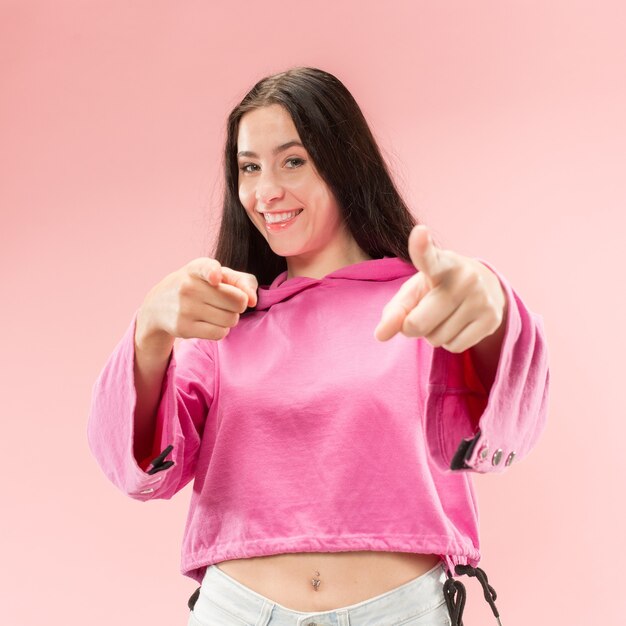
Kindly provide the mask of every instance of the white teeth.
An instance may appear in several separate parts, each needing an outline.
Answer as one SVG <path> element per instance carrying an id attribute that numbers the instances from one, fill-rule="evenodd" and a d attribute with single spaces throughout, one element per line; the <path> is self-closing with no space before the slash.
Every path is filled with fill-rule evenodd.
<path id="1" fill-rule="evenodd" d="M 292 218 L 303 210 L 301 209 L 295 211 L 275 214 L 264 213 L 265 220 L 269 223 L 276 223 L 280 222 L 285 221 Z"/>

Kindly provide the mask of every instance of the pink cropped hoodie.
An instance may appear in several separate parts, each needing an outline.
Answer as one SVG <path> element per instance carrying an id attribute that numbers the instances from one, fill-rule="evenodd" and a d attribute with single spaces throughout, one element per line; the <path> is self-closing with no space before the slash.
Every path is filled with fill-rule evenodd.
<path id="1" fill-rule="evenodd" d="M 224 340 L 185 339 L 175 343 L 163 382 L 157 417 L 157 433 L 150 458 L 136 460 L 133 453 L 134 388 L 134 335 L 137 311 L 94 384 L 87 428 L 89 446 L 103 472 L 120 491 L 136 500 L 169 499 L 193 480 L 189 510 L 182 543 L 181 573 L 201 583 L 207 566 L 225 560 L 293 552 L 394 551 L 441 555 L 451 573 L 457 564 L 476 566 L 480 560 L 477 504 L 471 480 L 473 473 L 500 473 L 526 456 L 536 443 L 546 421 L 549 380 L 548 355 L 541 316 L 530 312 L 503 276 L 492 265 L 480 260 L 499 277 L 509 300 L 505 334 L 495 380 L 488 394 L 479 382 L 468 352 L 452 353 L 421 338 L 408 338 L 400 333 L 384 343 L 373 337 L 384 306 L 416 270 L 413 265 L 394 256 L 350 264 L 319 279 L 278 275 L 270 285 L 259 286 L 257 307 L 248 310 Z"/>

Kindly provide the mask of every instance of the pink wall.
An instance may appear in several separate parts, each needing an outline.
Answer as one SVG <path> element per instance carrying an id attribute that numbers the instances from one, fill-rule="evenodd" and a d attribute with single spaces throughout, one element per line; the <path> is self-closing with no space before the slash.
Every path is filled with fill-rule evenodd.
<path id="1" fill-rule="evenodd" d="M 93 381 L 146 293 L 161 277 L 207 251 L 219 212 L 223 126 L 227 112 L 259 77 L 298 64 L 320 66 L 342 79 L 360 103 L 417 216 L 432 228 L 444 247 L 488 259 L 507 276 L 530 308 L 543 314 L 551 352 L 551 396 L 548 428 L 534 453 L 504 474 L 474 477 L 481 505 L 483 567 L 488 571 L 505 625 L 616 623 L 624 549 L 624 366 L 624 277 L 626 138 L 626 12 L 621 1 L 342 2 L 282 2 L 49 1 L 3 0 L 0 5 L 0 171 L 2 314 L 2 487 L 0 597 L 3 625 L 187 624 L 186 601 L 196 584 L 178 573 L 180 545 L 191 485 L 171 501 L 136 502 L 116 491 L 94 463 L 86 444 L 86 420 Z M 495 623 L 474 579 L 468 581 L 467 625 Z"/>

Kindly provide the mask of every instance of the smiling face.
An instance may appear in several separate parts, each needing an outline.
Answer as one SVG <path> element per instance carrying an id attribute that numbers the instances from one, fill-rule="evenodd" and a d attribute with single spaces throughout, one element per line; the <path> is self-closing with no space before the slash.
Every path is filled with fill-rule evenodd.
<path id="1" fill-rule="evenodd" d="M 300 276 L 319 278 L 341 267 L 370 258 L 357 245 L 347 228 L 343 226 L 339 205 L 327 184 L 319 175 L 311 158 L 303 146 L 291 116 L 285 108 L 276 103 L 245 113 L 240 120 L 237 142 L 239 175 L 238 182 L 239 198 L 249 218 L 265 238 L 275 254 L 286 257 L 289 277 Z M 272 215 L 270 223 L 266 220 L 265 213 Z"/>

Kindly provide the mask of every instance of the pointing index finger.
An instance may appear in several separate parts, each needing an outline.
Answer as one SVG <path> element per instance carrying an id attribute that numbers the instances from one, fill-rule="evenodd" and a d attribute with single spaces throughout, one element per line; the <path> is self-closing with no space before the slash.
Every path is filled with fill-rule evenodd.
<path id="1" fill-rule="evenodd" d="M 384 307 L 380 321 L 374 332 L 374 337 L 380 341 L 385 341 L 391 338 L 401 331 L 404 321 L 409 312 L 415 308 L 421 299 L 424 291 L 424 277 L 420 271 L 403 283 L 398 291 L 387 303 Z"/>
<path id="2" fill-rule="evenodd" d="M 237 287 L 249 295 L 249 306 L 256 306 L 257 300 L 256 288 L 252 287 L 253 278 L 246 276 L 242 273 L 222 265 L 222 271 L 223 281 L 226 283 Z"/>

